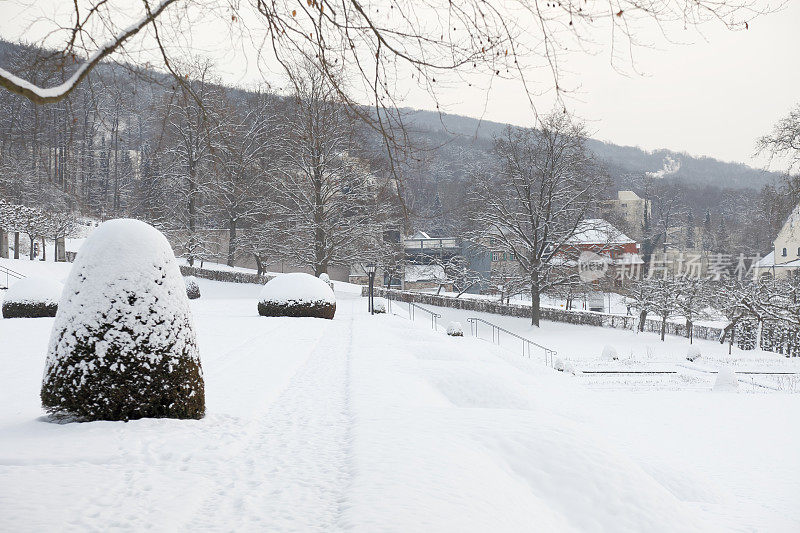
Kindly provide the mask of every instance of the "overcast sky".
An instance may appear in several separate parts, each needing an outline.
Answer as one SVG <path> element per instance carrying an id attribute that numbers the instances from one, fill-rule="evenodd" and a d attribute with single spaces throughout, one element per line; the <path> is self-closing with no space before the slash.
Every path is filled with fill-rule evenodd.
<path id="1" fill-rule="evenodd" d="M 795 104 L 800 103 L 800 1 L 792 1 L 786 10 L 756 19 L 747 31 L 732 32 L 714 25 L 703 27 L 704 38 L 692 30 L 673 32 L 671 37 L 691 44 L 671 44 L 659 39 L 658 35 L 644 36 L 655 43 L 655 48 L 640 48 L 634 51 L 638 74 L 624 60 L 616 64 L 628 73 L 622 74 L 611 68 L 608 49 L 598 48 L 596 55 L 571 55 L 565 67 L 573 73 L 568 80 L 581 86 L 565 100 L 569 108 L 585 120 L 594 137 L 619 144 L 639 146 L 648 149 L 665 148 L 760 166 L 763 162 L 752 158 L 755 139 L 764 133 Z M 484 92 L 466 90 L 462 85 L 439 93 L 440 102 L 447 102 L 446 111 L 501 122 L 530 126 L 533 122 L 527 99 L 519 82 L 494 82 L 487 101 Z M 197 29 L 188 44 L 201 53 L 215 56 L 228 83 L 251 85 L 261 81 L 262 74 L 238 52 L 232 52 L 224 34 L 215 28 Z M 38 32 L 27 26 L 27 20 L 70 3 L 51 0 L 28 2 L 28 9 L 21 12 L 16 1 L 0 0 L 0 37 L 13 40 L 22 37 L 35 40 Z M 405 97 L 403 105 L 431 110 L 434 106 L 427 94 L 401 79 L 399 87 Z M 535 97 L 537 109 L 546 110 L 554 104 L 551 92 Z M 542 87 L 552 80 L 542 70 Z"/>

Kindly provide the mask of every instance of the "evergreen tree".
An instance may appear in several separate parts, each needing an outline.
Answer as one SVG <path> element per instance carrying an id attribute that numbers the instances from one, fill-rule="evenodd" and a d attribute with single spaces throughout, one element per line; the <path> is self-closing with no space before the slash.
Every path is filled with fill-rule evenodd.
<path id="1" fill-rule="evenodd" d="M 695 231 L 693 214 L 691 210 L 688 211 L 686 223 L 685 248 L 690 250 L 695 248 Z"/>
<path id="2" fill-rule="evenodd" d="M 706 213 L 703 226 L 702 239 L 702 246 L 704 251 L 710 251 L 713 245 L 713 235 L 711 225 L 711 218 L 710 211 L 707 209 Z"/>

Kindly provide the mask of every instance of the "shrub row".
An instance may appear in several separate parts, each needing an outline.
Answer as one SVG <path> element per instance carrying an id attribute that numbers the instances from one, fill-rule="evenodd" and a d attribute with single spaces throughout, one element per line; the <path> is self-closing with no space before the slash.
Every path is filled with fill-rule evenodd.
<path id="1" fill-rule="evenodd" d="M 30 318 L 55 317 L 57 310 L 58 304 L 54 303 L 34 302 L 4 302 L 2 306 L 2 316 L 5 318 Z"/>
<path id="2" fill-rule="evenodd" d="M 220 271 L 194 267 L 186 265 L 180 265 L 180 271 L 183 276 L 193 276 L 216 281 L 236 283 L 241 283 L 264 284 L 274 278 L 274 276 L 265 274 L 260 275 L 253 273 L 230 271 Z"/>

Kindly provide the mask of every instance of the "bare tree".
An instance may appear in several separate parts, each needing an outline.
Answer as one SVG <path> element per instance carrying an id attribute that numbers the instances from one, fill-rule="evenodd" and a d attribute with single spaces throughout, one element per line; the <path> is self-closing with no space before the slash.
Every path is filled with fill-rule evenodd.
<path id="1" fill-rule="evenodd" d="M 789 172 L 800 167 L 800 104 L 798 104 L 783 118 L 777 122 L 770 133 L 761 137 L 757 140 L 756 147 L 757 154 L 768 154 L 770 164 L 776 158 L 784 160 L 788 166 Z"/>
<path id="2" fill-rule="evenodd" d="M 353 155 L 357 150 L 357 129 L 355 120 L 347 114 L 335 86 L 330 84 L 315 65 L 309 63 L 304 66 L 304 76 L 297 76 L 298 84 L 293 106 L 286 117 L 286 135 L 282 140 L 278 169 L 280 176 L 275 182 L 278 202 L 275 206 L 288 237 L 284 254 L 313 269 L 315 275 L 326 273 L 331 266 L 349 264 L 359 259 L 367 248 L 365 238 L 377 240 L 381 233 L 376 225 L 375 200 L 377 195 L 378 179 L 371 174 L 367 161 Z"/>
<path id="3" fill-rule="evenodd" d="M 699 277 L 685 277 L 678 280 L 680 286 L 678 291 L 679 295 L 676 303 L 679 314 L 684 317 L 686 325 L 686 335 L 691 345 L 693 341 L 693 330 L 694 322 L 699 318 L 704 316 L 705 311 L 708 307 L 710 302 L 710 296 L 708 292 L 708 282 L 705 278 Z"/>
<path id="4" fill-rule="evenodd" d="M 478 206 L 475 216 L 481 229 L 475 239 L 479 242 L 494 242 L 493 248 L 513 257 L 526 279 L 531 297 L 531 322 L 538 327 L 540 319 L 540 295 L 554 286 L 572 281 L 578 274 L 575 263 L 569 265 L 570 244 L 578 234 L 591 228 L 581 228 L 582 222 L 595 206 L 595 197 L 592 192 L 603 175 L 585 147 L 585 131 L 582 125 L 573 121 L 567 114 L 555 111 L 543 119 L 541 129 L 507 128 L 496 141 L 495 150 L 498 160 L 497 176 L 479 180 L 474 190 L 475 200 L 473 205 Z"/>
<path id="5" fill-rule="evenodd" d="M 258 56 L 269 64 L 281 64 L 289 73 L 299 60 L 319 61 L 324 76 L 336 89 L 345 104 L 383 134 L 387 147 L 398 141 L 394 128 L 403 122 L 395 111 L 403 95 L 394 87 L 398 78 L 411 78 L 438 103 L 441 88 L 449 81 L 471 84 L 474 79 L 491 81 L 500 77 L 518 80 L 533 106 L 531 94 L 537 89 L 554 89 L 559 96 L 570 89 L 562 74 L 566 54 L 594 49 L 598 35 L 606 35 L 612 63 L 618 68 L 621 57 L 631 61 L 634 48 L 648 44 L 638 34 L 644 27 L 655 26 L 664 33 L 714 22 L 730 29 L 746 29 L 750 20 L 771 7 L 766 0 L 610 0 L 606 2 L 525 0 L 497 3 L 475 0 L 452 2 L 430 0 L 376 5 L 358 0 L 245 0 L 240 2 L 180 0 L 142 0 L 132 22 L 131 7 L 104 0 L 85 0 L 64 13 L 64 19 L 50 21 L 52 31 L 47 34 L 47 43 L 58 46 L 68 74 L 52 86 L 22 72 L 0 68 L 0 86 L 39 104 L 58 102 L 69 94 L 104 60 L 116 52 L 135 61 L 142 51 L 154 50 L 179 84 L 188 86 L 172 52 L 193 32 L 194 14 L 199 10 L 227 25 L 233 39 L 232 49 L 253 42 Z M 347 96 L 344 79 L 370 94 L 373 111 L 365 110 L 356 99 Z M 549 82 L 536 86 L 542 67 L 550 71 Z M 347 69 L 343 79 L 337 71 L 343 67 Z M 146 53 L 143 62 L 154 58 Z"/>
<path id="6" fill-rule="evenodd" d="M 190 266 L 198 255 L 207 256 L 208 237 L 201 234 L 208 229 L 207 224 L 211 209 L 210 200 L 212 183 L 211 178 L 212 153 L 219 138 L 223 123 L 220 116 L 223 106 L 222 91 L 213 78 L 209 64 L 204 62 L 197 64 L 199 75 L 191 83 L 190 90 L 178 85 L 173 92 L 166 95 L 159 112 L 163 127 L 159 151 L 162 156 L 161 169 L 168 177 L 167 184 L 170 193 L 163 199 L 171 204 L 171 208 L 162 210 L 164 218 L 154 222 L 168 232 L 186 255 Z"/>
<path id="7" fill-rule="evenodd" d="M 269 186 L 268 181 L 275 172 L 273 160 L 275 149 L 271 134 L 276 127 L 275 103 L 266 95 L 256 94 L 251 100 L 240 107 L 229 101 L 221 119 L 223 123 L 217 129 L 219 133 L 218 149 L 214 153 L 214 182 L 211 186 L 216 212 L 227 227 L 229 233 L 227 257 L 227 265 L 233 266 L 241 239 L 237 232 L 242 225 L 254 221 L 270 209 L 271 205 L 266 202 L 265 195 Z"/>

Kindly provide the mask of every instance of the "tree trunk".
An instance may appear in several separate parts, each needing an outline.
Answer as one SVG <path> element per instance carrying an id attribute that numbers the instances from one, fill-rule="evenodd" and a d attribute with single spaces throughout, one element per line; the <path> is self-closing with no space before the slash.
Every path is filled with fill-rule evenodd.
<path id="1" fill-rule="evenodd" d="M 691 345 L 693 342 L 693 323 L 690 319 L 686 318 L 686 324 L 687 336 Z"/>
<path id="2" fill-rule="evenodd" d="M 755 346 L 755 350 L 761 351 L 762 349 L 761 340 L 762 338 L 763 320 L 759 319 L 756 334 Z"/>
<path id="3" fill-rule="evenodd" d="M 236 238 L 237 224 L 235 219 L 231 219 L 229 222 L 229 241 L 228 252 L 227 265 L 233 267 L 236 249 Z"/>
<path id="4" fill-rule="evenodd" d="M 641 312 L 640 310 L 639 323 L 638 328 L 639 332 L 644 332 L 645 324 L 648 312 L 647 310 L 642 310 Z"/>
<path id="5" fill-rule="evenodd" d="M 41 238 L 42 246 L 42 256 L 41 260 L 44 261 L 46 261 L 46 242 L 44 237 Z"/>
<path id="6" fill-rule="evenodd" d="M 665 340 L 666 324 L 667 317 L 666 316 L 662 316 L 662 322 L 660 336 L 660 340 L 663 341 Z"/>
<path id="7" fill-rule="evenodd" d="M 34 251 L 35 237 L 31 236 L 29 236 L 30 243 L 29 258 L 32 261 L 34 258 Z"/>
<path id="8" fill-rule="evenodd" d="M 15 232 L 14 237 L 14 259 L 19 259 L 19 250 L 20 238 L 20 234 L 19 232 Z"/>
<path id="9" fill-rule="evenodd" d="M 540 317 L 541 313 L 540 304 L 540 296 L 538 280 L 538 272 L 534 272 L 531 277 L 531 324 L 537 327 L 540 327 Z"/>
<path id="10" fill-rule="evenodd" d="M 262 275 L 264 271 L 263 264 L 261 259 L 259 255 L 254 253 L 254 257 L 256 265 L 257 273 L 258 276 Z"/>

